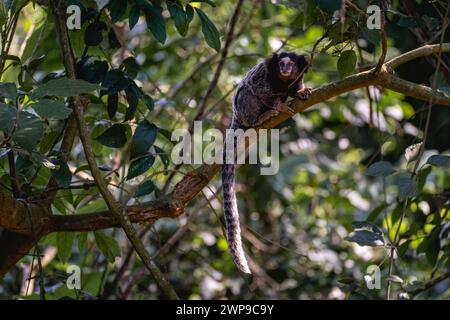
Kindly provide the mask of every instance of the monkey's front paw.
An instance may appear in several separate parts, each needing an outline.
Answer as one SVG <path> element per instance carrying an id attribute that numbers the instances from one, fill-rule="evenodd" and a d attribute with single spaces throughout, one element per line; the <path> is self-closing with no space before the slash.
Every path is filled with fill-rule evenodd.
<path id="1" fill-rule="evenodd" d="M 293 108 L 288 105 L 284 103 L 280 104 L 276 107 L 276 110 L 283 113 L 287 113 L 290 117 L 294 116 L 296 112 L 295 111 Z"/>
<path id="2" fill-rule="evenodd" d="M 298 89 L 296 97 L 297 96 L 300 100 L 306 100 L 310 97 L 312 90 L 312 88 L 303 88 L 299 90 Z"/>

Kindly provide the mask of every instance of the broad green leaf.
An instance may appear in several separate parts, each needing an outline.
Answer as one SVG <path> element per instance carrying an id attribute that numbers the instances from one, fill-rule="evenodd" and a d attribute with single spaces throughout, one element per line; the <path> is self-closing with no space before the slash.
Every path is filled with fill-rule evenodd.
<path id="1" fill-rule="evenodd" d="M 108 33 L 108 41 L 110 49 L 118 49 L 122 46 L 118 39 L 114 30 L 114 28 L 110 28 L 109 32 Z"/>
<path id="2" fill-rule="evenodd" d="M 59 257 L 64 263 L 68 261 L 72 253 L 72 249 L 74 241 L 74 237 L 75 233 L 69 232 L 58 232 L 56 236 L 56 240 L 58 251 L 58 255 Z"/>
<path id="3" fill-rule="evenodd" d="M 84 36 L 84 41 L 86 46 L 97 46 L 103 41 L 103 37 L 102 32 L 107 29 L 106 24 L 103 22 L 94 22 L 87 26 Z"/>
<path id="4" fill-rule="evenodd" d="M 94 234 L 95 239 L 97 246 L 99 249 L 103 254 L 108 261 L 112 263 L 114 262 L 116 257 L 120 257 L 121 255 L 121 251 L 119 246 L 116 240 L 112 237 L 105 234 L 104 232 L 100 231 L 95 231 Z"/>
<path id="5" fill-rule="evenodd" d="M 125 117 L 125 121 L 127 121 L 133 119 L 137 109 L 140 93 L 140 92 L 136 85 L 133 83 L 125 89 L 126 97 L 127 103 L 128 101 L 128 107 L 126 111 Z"/>
<path id="6" fill-rule="evenodd" d="M 66 188 L 70 186 L 72 178 L 72 174 L 66 162 L 65 162 L 61 160 L 58 160 L 53 162 L 58 168 L 54 170 L 51 170 L 51 174 L 52 176 L 56 181 L 60 187 Z"/>
<path id="7" fill-rule="evenodd" d="M 108 65 L 106 61 L 96 60 L 89 59 L 89 60 L 82 64 L 79 68 L 81 78 L 91 83 L 99 84 L 103 81 L 107 73 L 108 69 Z"/>
<path id="8" fill-rule="evenodd" d="M 115 115 L 117 111 L 118 107 L 118 93 L 116 93 L 108 95 L 107 102 L 107 110 L 109 118 L 112 119 Z"/>
<path id="9" fill-rule="evenodd" d="M 84 80 L 76 79 L 59 78 L 57 79 L 51 80 L 41 85 L 34 90 L 34 97 L 39 98 L 46 96 L 52 96 L 67 97 L 76 96 L 82 94 L 86 94 L 101 88 L 99 85 L 90 83 Z"/>
<path id="10" fill-rule="evenodd" d="M 137 23 L 139 19 L 140 15 L 140 9 L 138 5 L 133 5 L 130 10 L 129 17 L 129 27 L 131 31 Z"/>
<path id="11" fill-rule="evenodd" d="M 155 186 L 153 182 L 151 181 L 146 181 L 139 186 L 134 196 L 137 197 L 143 196 L 147 195 L 151 193 L 155 190 Z"/>
<path id="12" fill-rule="evenodd" d="M 0 130 L 4 132 L 6 134 L 10 134 L 15 124 L 16 114 L 17 110 L 10 106 L 0 102 Z"/>
<path id="13" fill-rule="evenodd" d="M 154 155 L 149 155 L 149 156 L 141 158 L 131 161 L 128 171 L 127 176 L 127 180 L 129 180 L 138 176 L 144 173 L 151 168 L 154 163 L 155 159 Z"/>
<path id="14" fill-rule="evenodd" d="M 29 151 L 33 150 L 42 136 L 44 131 L 44 127 L 41 120 L 36 116 L 26 112 L 19 112 L 19 118 L 18 125 L 15 131 L 13 136 L 13 140 L 20 146 Z"/>
<path id="15" fill-rule="evenodd" d="M 127 76 L 131 78 L 135 78 L 137 75 L 137 74 L 141 69 L 140 65 L 136 62 L 135 58 L 130 56 L 131 57 L 126 58 L 122 63 L 122 67 L 124 68 L 125 72 L 125 76 Z"/>
<path id="16" fill-rule="evenodd" d="M 347 50 L 342 52 L 339 58 L 337 63 L 337 67 L 339 74 L 341 78 L 344 78 L 354 73 L 354 72 L 356 65 L 357 60 L 356 53 L 352 50 Z"/>
<path id="17" fill-rule="evenodd" d="M 185 12 L 180 4 L 181 3 L 169 2 L 167 4 L 168 9 L 173 20 L 177 30 L 181 36 L 185 36 L 188 30 L 189 22 Z"/>
<path id="18" fill-rule="evenodd" d="M 382 204 L 377 207 L 368 215 L 367 220 L 370 222 L 375 222 L 379 215 L 385 210 L 387 206 L 386 204 Z"/>
<path id="19" fill-rule="evenodd" d="M 428 175 L 431 173 L 432 169 L 432 167 L 430 166 L 425 166 L 424 168 L 420 169 L 417 175 L 418 185 L 419 190 L 422 190 L 427 180 Z"/>
<path id="20" fill-rule="evenodd" d="M 197 13 L 201 21 L 202 29 L 206 41 L 209 46 L 217 51 L 217 52 L 220 51 L 221 46 L 220 39 L 220 35 L 216 27 L 215 26 L 208 17 L 201 9 L 197 8 L 194 9 Z"/>
<path id="21" fill-rule="evenodd" d="M 411 198 L 417 195 L 419 192 L 418 186 L 416 180 L 411 177 L 411 175 L 407 174 L 402 174 L 404 175 L 400 175 L 396 182 L 399 192 L 399 197 L 400 201 L 406 200 L 407 198 Z"/>
<path id="22" fill-rule="evenodd" d="M 165 21 L 160 9 L 148 3 L 143 9 L 145 13 L 145 15 L 147 26 L 150 30 L 158 42 L 164 44 L 166 40 L 166 30 Z"/>
<path id="23" fill-rule="evenodd" d="M 41 118 L 46 119 L 64 120 L 72 113 L 72 109 L 66 107 L 62 101 L 46 99 L 42 99 L 37 102 L 31 105 L 31 106 Z"/>
<path id="24" fill-rule="evenodd" d="M 111 0 L 108 5 L 108 8 L 110 12 L 111 18 L 112 23 L 115 23 L 121 20 L 126 11 L 127 7 L 126 3 L 125 3 L 121 0 Z"/>
<path id="25" fill-rule="evenodd" d="M 121 148 L 127 142 L 126 135 L 126 125 L 122 124 L 115 124 L 109 128 L 102 133 L 102 134 L 95 138 L 97 141 L 106 146 L 113 148 Z"/>
<path id="26" fill-rule="evenodd" d="M 361 246 L 372 246 L 372 247 L 385 245 L 384 244 L 384 237 L 374 232 L 366 230 L 357 230 L 352 232 L 344 239 L 351 242 L 354 242 Z"/>
<path id="27" fill-rule="evenodd" d="M 102 198 L 95 200 L 84 206 L 79 208 L 77 208 L 76 213 L 79 214 L 92 213 L 104 211 L 108 209 L 108 208 L 103 198 Z M 75 201 L 76 204 L 79 201 Z"/>
<path id="28" fill-rule="evenodd" d="M 439 232 L 440 228 L 435 228 L 428 237 L 428 244 L 426 252 L 427 261 L 432 267 L 436 264 L 440 249 L 440 245 Z"/>
<path id="29" fill-rule="evenodd" d="M 102 86 L 108 89 L 106 92 L 108 94 L 113 94 L 123 90 L 129 86 L 132 82 L 132 80 L 126 77 L 125 76 L 122 71 L 117 69 L 113 69 L 113 70 L 108 71 L 102 83 Z"/>
<path id="30" fill-rule="evenodd" d="M 155 141 L 157 133 L 157 127 L 146 120 L 142 120 L 138 125 L 133 136 L 131 141 L 130 154 L 130 159 L 133 159 L 142 155 L 146 154 Z"/>
<path id="31" fill-rule="evenodd" d="M 6 83 L 0 83 L 0 97 L 3 97 L 8 99 L 15 100 L 17 97 L 17 89 L 15 83 L 8 83 L 4 82 Z"/>
<path id="32" fill-rule="evenodd" d="M 370 165 L 366 173 L 367 176 L 379 177 L 380 176 L 387 176 L 395 172 L 395 171 L 391 163 L 386 161 L 380 161 L 374 163 Z"/>
<path id="33" fill-rule="evenodd" d="M 383 231 L 376 225 L 370 222 L 366 221 L 353 221 L 352 223 L 352 227 L 355 229 L 363 229 L 374 232 L 375 233 L 379 235 L 383 236 Z"/>
<path id="34" fill-rule="evenodd" d="M 332 15 L 335 11 L 340 9 L 341 5 L 341 1 L 337 0 L 315 0 L 316 5 L 322 10 L 330 15 Z"/>
<path id="35" fill-rule="evenodd" d="M 374 29 L 369 29 L 366 27 L 365 26 L 362 30 L 362 35 L 370 42 L 374 45 L 376 46 L 379 45 L 381 38 L 379 31 L 380 30 Z"/>
<path id="36" fill-rule="evenodd" d="M 450 156 L 442 155 L 432 155 L 432 156 L 428 158 L 426 163 L 434 166 L 443 167 L 450 167 Z"/>
<path id="37" fill-rule="evenodd" d="M 145 94 L 141 94 L 141 98 L 143 102 L 144 102 L 150 112 L 151 111 L 154 109 L 154 101 L 149 95 Z"/>

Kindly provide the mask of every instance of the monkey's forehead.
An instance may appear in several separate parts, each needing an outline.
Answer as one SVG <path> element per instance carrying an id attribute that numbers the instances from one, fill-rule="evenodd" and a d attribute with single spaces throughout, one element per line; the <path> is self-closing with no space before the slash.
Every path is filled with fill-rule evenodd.
<path id="1" fill-rule="evenodd" d="M 286 63 L 292 61 L 290 57 L 284 57 L 280 59 L 280 61 Z"/>

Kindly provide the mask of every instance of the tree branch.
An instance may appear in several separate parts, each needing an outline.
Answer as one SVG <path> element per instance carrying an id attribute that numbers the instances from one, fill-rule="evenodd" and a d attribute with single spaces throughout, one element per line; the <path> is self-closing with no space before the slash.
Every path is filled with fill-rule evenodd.
<path id="1" fill-rule="evenodd" d="M 439 49 L 439 45 L 428 45 L 404 54 L 385 63 L 379 73 L 374 74 L 373 69 L 352 75 L 342 80 L 324 85 L 313 90 L 309 99 L 305 101 L 294 99 L 287 103 L 297 112 L 301 112 L 312 106 L 353 90 L 371 85 L 378 85 L 406 95 L 427 101 L 432 98 L 434 102 L 446 106 L 450 106 L 450 98 L 423 85 L 415 84 L 392 75 L 387 71 L 414 59 L 436 53 Z M 203 165 L 186 174 L 175 186 L 172 192 L 163 198 L 137 206 L 126 207 L 128 221 L 135 222 L 153 221 L 160 218 L 175 218 L 184 213 L 186 203 L 193 199 L 213 178 L 220 168 L 219 164 Z M 117 215 L 110 214 L 112 210 L 103 212 L 89 214 L 58 216 L 49 214 L 35 206 L 36 214 L 35 226 L 41 236 L 52 232 L 67 231 L 90 231 L 119 226 L 119 220 Z M 6 229 L 19 233 L 24 236 L 31 236 L 26 220 L 26 212 L 21 204 L 17 200 L 0 194 L 0 225 Z M 261 128 L 272 128 L 286 120 L 289 116 L 285 114 L 281 114 L 265 122 Z M 450 52 L 450 43 L 442 45 L 442 52 Z M 6 272 L 0 262 L 0 276 Z M 22 256 L 27 253 L 23 252 Z M 0 261 L 2 257 L 0 253 Z"/>

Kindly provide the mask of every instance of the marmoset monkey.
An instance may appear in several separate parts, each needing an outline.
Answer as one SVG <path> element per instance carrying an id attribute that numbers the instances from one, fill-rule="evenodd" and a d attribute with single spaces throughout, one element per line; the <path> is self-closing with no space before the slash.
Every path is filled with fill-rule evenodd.
<path id="1" fill-rule="evenodd" d="M 273 55 L 250 70 L 238 86 L 233 98 L 233 115 L 230 129 L 245 129 L 257 127 L 269 119 L 276 116 L 281 112 L 287 113 L 292 116 L 295 112 L 284 103 L 290 95 L 304 100 L 308 98 L 311 92 L 311 88 L 305 88 L 303 82 L 303 74 L 307 72 L 308 65 L 305 56 L 292 53 L 284 52 Z M 226 162 L 226 143 L 223 144 L 223 158 L 222 175 L 224 206 L 224 215 L 226 223 L 226 232 L 229 249 L 235 263 L 241 272 L 251 274 L 242 246 L 240 225 L 235 190 L 235 165 Z"/>

